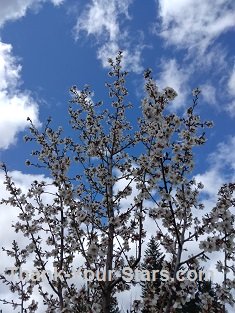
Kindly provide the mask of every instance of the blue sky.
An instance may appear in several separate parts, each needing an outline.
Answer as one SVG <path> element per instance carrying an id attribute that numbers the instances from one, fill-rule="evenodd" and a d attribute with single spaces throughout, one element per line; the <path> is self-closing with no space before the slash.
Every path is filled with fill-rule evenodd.
<path id="1" fill-rule="evenodd" d="M 68 130 L 68 119 L 67 112 L 70 87 L 75 84 L 80 88 L 85 84 L 89 84 L 94 91 L 95 100 L 108 100 L 104 84 L 107 79 L 107 58 L 114 56 L 118 49 L 124 50 L 124 65 L 130 73 L 128 83 L 130 98 L 134 106 L 139 108 L 143 94 L 143 70 L 148 67 L 152 68 L 157 84 L 161 87 L 172 86 L 180 96 L 170 104 L 170 110 L 181 114 L 185 108 L 191 104 L 191 90 L 197 86 L 202 89 L 198 110 L 199 114 L 205 118 L 214 121 L 215 127 L 208 131 L 208 142 L 196 156 L 197 178 L 205 182 L 205 188 L 209 201 L 213 200 L 220 184 L 235 178 L 235 131 L 234 127 L 235 107 L 235 2 L 231 0 L 125 0 L 121 1 L 117 0 L 0 0 L 0 160 L 6 162 L 16 180 L 26 188 L 28 184 L 39 172 L 25 166 L 24 161 L 28 158 L 31 146 L 25 144 L 22 139 L 28 125 L 26 119 L 29 115 L 37 125 L 44 122 L 48 116 L 52 116 L 54 125 L 61 125 Z M 11 217 L 6 214 L 4 218 L 4 228 L 9 229 Z M 1 187 L 0 199 L 5 193 Z M 0 233 L 1 243 L 6 241 Z M 0 176 L 1 186 L 4 179 Z"/>

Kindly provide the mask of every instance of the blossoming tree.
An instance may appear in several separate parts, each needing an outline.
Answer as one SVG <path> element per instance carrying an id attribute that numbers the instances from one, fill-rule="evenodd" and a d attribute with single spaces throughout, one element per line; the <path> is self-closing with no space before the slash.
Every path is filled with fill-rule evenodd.
<path id="1" fill-rule="evenodd" d="M 15 184 L 5 164 L 1 166 L 5 174 L 5 184 L 10 197 L 2 200 L 0 204 L 14 206 L 19 210 L 18 220 L 13 226 L 19 237 L 22 233 L 28 242 L 23 248 L 17 240 L 13 242 L 12 249 L 5 249 L 6 253 L 14 259 L 15 273 L 16 278 L 13 282 L 12 271 L 8 269 L 0 278 L 19 298 L 12 300 L 2 299 L 2 303 L 9 304 L 23 312 L 37 312 L 39 307 L 35 297 L 35 293 L 44 305 L 44 312 L 111 312 L 117 301 L 119 293 L 134 288 L 137 282 L 133 282 L 133 272 L 141 269 L 142 260 L 149 223 L 154 230 L 152 234 L 159 245 L 163 254 L 162 267 L 169 272 L 169 279 L 158 284 L 157 293 L 149 293 L 152 298 L 133 302 L 132 312 L 141 312 L 143 305 L 147 300 L 149 312 L 169 313 L 178 312 L 182 306 L 193 298 L 198 285 L 198 280 L 182 280 L 182 273 L 191 275 L 193 270 L 197 270 L 203 262 L 208 260 L 208 254 L 214 251 L 221 251 L 223 257 L 216 268 L 224 273 L 223 283 L 216 285 L 224 312 L 226 303 L 233 304 L 232 291 L 234 283 L 228 272 L 233 272 L 234 250 L 234 216 L 229 209 L 235 205 L 233 196 L 235 184 L 229 183 L 223 186 L 219 192 L 218 202 L 212 210 L 204 214 L 203 205 L 199 200 L 200 190 L 204 186 L 193 179 L 194 157 L 193 151 L 195 147 L 203 145 L 206 140 L 204 128 L 213 126 L 211 122 L 201 120 L 196 113 L 196 108 L 200 91 L 196 88 L 193 92 L 193 103 L 181 117 L 168 111 L 168 105 L 178 94 L 170 87 L 159 90 L 149 69 L 144 72 L 146 95 L 142 102 L 142 114 L 135 122 L 126 118 L 133 108 L 127 101 L 128 91 L 125 86 L 126 73 L 122 68 L 122 52 L 119 52 L 115 60 L 109 60 L 111 82 L 106 84 L 109 92 L 110 103 L 94 102 L 89 87 L 79 90 L 74 86 L 70 89 L 72 97 L 69 113 L 72 131 L 70 136 L 64 137 L 62 129 L 53 130 L 49 118 L 44 129 L 38 130 L 30 119 L 30 134 L 25 137 L 25 141 L 31 142 L 36 148 L 32 153 L 32 159 L 25 161 L 27 165 L 36 167 L 44 171 L 50 177 L 44 181 L 33 181 L 29 190 L 25 193 Z M 198 312 L 213 312 L 213 300 L 209 293 L 204 292 L 201 296 Z M 33 266 L 34 272 L 29 278 L 21 267 L 29 262 Z M 193 243 L 196 253 L 186 252 Z M 129 271 L 122 272 L 127 266 Z M 54 274 L 50 275 L 52 269 Z"/>

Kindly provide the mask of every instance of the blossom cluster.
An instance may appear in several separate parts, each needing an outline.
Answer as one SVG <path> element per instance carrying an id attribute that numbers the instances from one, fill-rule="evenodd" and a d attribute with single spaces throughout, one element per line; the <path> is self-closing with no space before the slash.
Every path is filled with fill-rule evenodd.
<path id="1" fill-rule="evenodd" d="M 232 303 L 231 291 L 234 287 L 234 282 L 227 274 L 228 269 L 235 272 L 231 264 L 234 259 L 234 217 L 230 208 L 235 206 L 234 196 L 235 184 L 225 184 L 219 192 L 217 204 L 210 213 L 203 215 L 200 193 L 204 186 L 193 178 L 195 149 L 206 143 L 206 129 L 213 126 L 212 121 L 202 121 L 196 110 L 200 92 L 198 88 L 193 91 L 193 103 L 182 116 L 168 112 L 168 104 L 177 96 L 177 92 L 169 86 L 160 91 L 149 69 L 144 74 L 146 95 L 142 101 L 140 116 L 135 123 L 127 118 L 132 109 L 125 81 L 128 73 L 122 70 L 122 55 L 120 51 L 115 60 L 109 60 L 111 82 L 106 83 L 111 104 L 105 104 L 101 101 L 95 102 L 89 86 L 80 91 L 75 85 L 70 89 L 71 95 L 69 110 L 70 124 L 74 135 L 64 137 L 62 128 L 52 129 L 52 121 L 50 117 L 43 130 L 39 131 L 30 120 L 29 134 L 24 137 L 26 142 L 30 142 L 36 147 L 26 165 L 35 167 L 44 171 L 51 178 L 46 181 L 33 181 L 28 191 L 24 192 L 15 185 L 5 164 L 1 166 L 5 174 L 5 185 L 10 197 L 2 200 L 0 204 L 13 206 L 19 210 L 18 220 L 13 226 L 16 232 L 22 234 L 29 243 L 21 250 L 14 241 L 12 248 L 5 250 L 18 267 L 30 260 L 39 273 L 46 272 L 51 263 L 59 271 L 65 273 L 55 279 L 45 274 L 47 286 L 50 291 L 45 290 L 41 281 L 30 281 L 24 285 L 20 281 L 13 285 L 6 275 L 0 277 L 24 301 L 20 303 L 12 301 L 13 307 L 21 306 L 22 312 L 36 312 L 38 305 L 33 298 L 33 290 L 36 286 L 48 312 L 97 312 L 108 313 L 116 300 L 116 294 L 130 289 L 132 284 L 116 274 L 112 281 L 101 281 L 96 278 L 87 282 L 86 286 L 77 286 L 72 279 L 72 269 L 78 267 L 78 260 L 82 260 L 86 270 L 95 271 L 99 268 L 105 268 L 107 272 L 127 267 L 134 271 L 141 268 L 144 242 L 148 231 L 148 222 L 154 229 L 154 236 L 166 258 L 163 264 L 168 269 L 172 279 L 158 286 L 157 292 L 153 285 L 148 297 L 134 303 L 133 312 L 139 312 L 143 306 L 148 304 L 153 313 L 160 305 L 162 312 L 169 313 L 193 299 L 198 282 L 193 281 L 179 280 L 178 274 L 182 269 L 187 274 L 194 270 L 198 271 L 202 262 L 208 259 L 208 254 L 219 250 L 225 255 L 225 259 L 217 263 L 217 270 L 225 273 L 223 286 L 217 290 L 226 303 Z M 213 312 L 211 295 L 204 293 L 199 295 L 201 305 L 200 312 Z M 187 252 L 187 247 L 192 241 L 197 247 L 199 252 L 192 255 Z"/>

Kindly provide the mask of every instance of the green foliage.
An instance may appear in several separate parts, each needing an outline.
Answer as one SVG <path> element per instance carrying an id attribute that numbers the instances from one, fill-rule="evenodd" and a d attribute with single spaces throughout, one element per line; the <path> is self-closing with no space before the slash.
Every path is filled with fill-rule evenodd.
<path id="1" fill-rule="evenodd" d="M 162 268 L 162 263 L 164 259 L 164 255 L 163 254 L 160 250 L 160 245 L 152 235 L 147 245 L 147 249 L 145 250 L 145 254 L 144 261 L 142 265 L 143 270 L 148 270 L 151 274 L 153 270 L 157 270 L 160 272 Z M 161 284 L 159 274 L 157 274 L 155 278 L 157 279 L 154 281 L 147 281 L 142 283 L 142 296 L 144 300 L 144 308 L 143 306 L 142 313 L 150 313 L 150 305 L 148 299 L 146 302 L 145 299 L 152 298 L 154 298 L 154 294 L 160 293 L 159 292 L 159 288 Z M 153 280 L 153 277 L 151 277 L 151 280 Z"/>

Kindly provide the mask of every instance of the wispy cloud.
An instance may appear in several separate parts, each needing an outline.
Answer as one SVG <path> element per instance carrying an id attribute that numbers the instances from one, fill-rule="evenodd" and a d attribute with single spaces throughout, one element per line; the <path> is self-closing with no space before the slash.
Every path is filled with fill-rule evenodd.
<path id="1" fill-rule="evenodd" d="M 103 66 L 107 68 L 107 58 L 115 56 L 119 49 L 124 52 L 124 67 L 128 67 L 129 70 L 139 73 L 143 70 L 141 63 L 141 53 L 144 47 L 141 43 L 137 43 L 133 49 L 131 46 L 132 39 L 126 28 L 124 30 L 123 22 L 131 19 L 128 10 L 133 1 L 134 0 L 126 0 L 122 1 L 114 0 L 92 0 L 90 4 L 89 3 L 78 18 L 77 23 L 74 28 L 75 38 L 77 40 L 81 39 L 81 35 L 84 31 L 87 36 L 93 35 L 95 38 L 98 46 L 97 57 L 100 59 Z"/>
<path id="2" fill-rule="evenodd" d="M 234 118 L 235 116 L 235 100 L 231 102 L 226 106 L 226 111 L 229 113 L 230 117 Z"/>
<path id="3" fill-rule="evenodd" d="M 216 88 L 212 85 L 209 83 L 207 83 L 200 86 L 200 88 L 202 92 L 202 96 L 205 102 L 206 102 L 211 105 L 217 105 L 216 96 Z"/>
<path id="4" fill-rule="evenodd" d="M 227 74 L 231 65 L 232 60 L 227 54 L 226 47 L 216 40 L 227 31 L 235 30 L 235 2 L 232 0 L 217 0 L 213 1 L 207 0 L 200 0 L 196 1 L 190 0 L 156 0 L 157 8 L 157 21 L 154 32 L 162 38 L 166 47 L 172 46 L 174 49 L 181 50 L 183 54 L 180 61 L 181 67 L 187 69 L 187 76 L 184 75 L 185 79 L 185 84 L 190 84 L 190 80 L 203 72 L 207 78 L 206 82 L 201 81 L 202 95 L 206 102 L 215 105 L 216 109 L 228 111 L 231 116 L 235 116 L 233 98 L 231 102 L 224 103 L 222 108 L 217 104 L 221 102 L 220 94 L 223 93 L 223 100 L 227 98 L 228 90 L 235 90 L 229 85 L 235 85 L 232 76 L 226 91 L 226 86 Z M 215 79 L 217 82 L 216 89 L 213 87 Z M 181 99 L 178 97 L 178 106 L 180 106 Z M 211 71 L 209 78 L 207 71 Z"/>
<path id="5" fill-rule="evenodd" d="M 120 32 L 120 26 L 118 20 L 119 16 L 122 15 L 126 18 L 129 18 L 128 11 L 128 7 L 132 1 L 128 0 L 122 2 L 114 0 L 109 1 L 105 0 L 92 0 L 92 3 L 88 5 L 81 15 L 78 19 L 76 26 L 75 25 L 76 37 L 78 38 L 80 32 L 83 31 L 87 32 L 88 35 L 94 35 L 102 39 L 104 35 L 107 36 L 110 41 L 115 41 L 118 36 L 119 36 Z"/>
<path id="6" fill-rule="evenodd" d="M 218 191 L 221 185 L 229 181 L 234 181 L 235 177 L 235 136 L 228 138 L 227 142 L 222 142 L 217 145 L 217 150 L 210 154 L 209 159 L 209 166 L 207 171 L 201 174 L 196 175 L 195 177 L 198 182 L 201 181 L 204 185 L 203 192 L 208 194 L 211 198 L 215 198 Z"/>
<path id="7" fill-rule="evenodd" d="M 230 95 L 235 97 L 235 64 L 230 74 L 230 76 L 228 80 L 228 91 Z"/>
<path id="8" fill-rule="evenodd" d="M 231 175 L 235 175 L 235 136 L 231 136 L 227 141 L 228 142 L 222 142 L 217 145 L 217 150 L 213 153 L 210 155 L 209 159 L 213 167 L 218 169 L 220 170 L 224 170 L 225 166 L 229 167 L 229 172 L 227 172 Z"/>
<path id="9" fill-rule="evenodd" d="M 228 77 L 227 84 L 227 90 L 231 101 L 227 104 L 226 109 L 226 110 L 230 115 L 233 119 L 235 116 L 235 64 L 230 72 L 229 79 Z"/>
<path id="10" fill-rule="evenodd" d="M 26 15 L 27 10 L 31 9 L 36 10 L 38 10 L 39 6 L 47 1 L 52 2 L 56 7 L 64 2 L 64 0 L 23 0 L 17 1 L 1 0 L 0 21 L 0 28 L 4 25 L 6 21 L 12 20 L 16 20 Z"/>
<path id="11" fill-rule="evenodd" d="M 28 91 L 21 91 L 19 87 L 20 87 L 20 76 L 21 66 L 17 62 L 17 61 L 12 54 L 12 45 L 0 42 L 0 79 L 1 83 L 0 90 L 0 133 L 5 135 L 1 135 L 0 140 L 0 149 L 6 149 L 15 142 L 17 133 L 22 130 L 28 125 L 27 121 L 27 117 L 30 117 L 37 125 L 39 124 L 38 117 L 38 107 L 37 103 L 33 100 Z"/>
<path id="12" fill-rule="evenodd" d="M 114 42 L 109 42 L 105 43 L 98 49 L 97 56 L 100 61 L 105 68 L 110 66 L 108 63 L 108 58 L 115 58 L 117 54 L 117 53 L 120 49 L 123 51 L 123 55 L 122 66 L 129 71 L 132 71 L 136 73 L 140 73 L 143 71 L 143 67 L 141 64 L 141 53 L 144 47 L 144 45 L 138 45 L 134 48 L 127 44 L 125 44 L 125 48 L 123 49 L 122 50 L 123 45 L 120 46 L 117 41 L 112 41 Z"/>
<path id="13" fill-rule="evenodd" d="M 52 3 L 56 6 L 58 6 L 64 3 L 66 1 L 64 0 L 51 0 Z"/>
<path id="14" fill-rule="evenodd" d="M 196 1 L 192 0 L 160 0 L 158 1 L 160 24 L 159 35 L 163 37 L 168 44 L 172 44 L 180 48 L 186 48 L 188 49 L 197 48 L 202 51 L 206 50 L 210 44 L 223 33 L 235 27 L 235 2 L 232 0 L 217 0 L 213 1 L 207 0 L 200 0 Z"/>
<path id="15" fill-rule="evenodd" d="M 181 68 L 176 59 L 164 59 L 161 64 L 161 71 L 158 78 L 157 83 L 160 87 L 160 88 L 164 88 L 168 86 L 174 88 L 178 95 L 174 101 L 170 104 L 170 110 L 174 110 L 178 109 L 187 105 L 186 101 L 187 95 L 188 97 L 190 93 L 190 89 L 188 85 L 189 75 L 190 77 L 191 72 L 190 68 L 187 69 Z"/>

